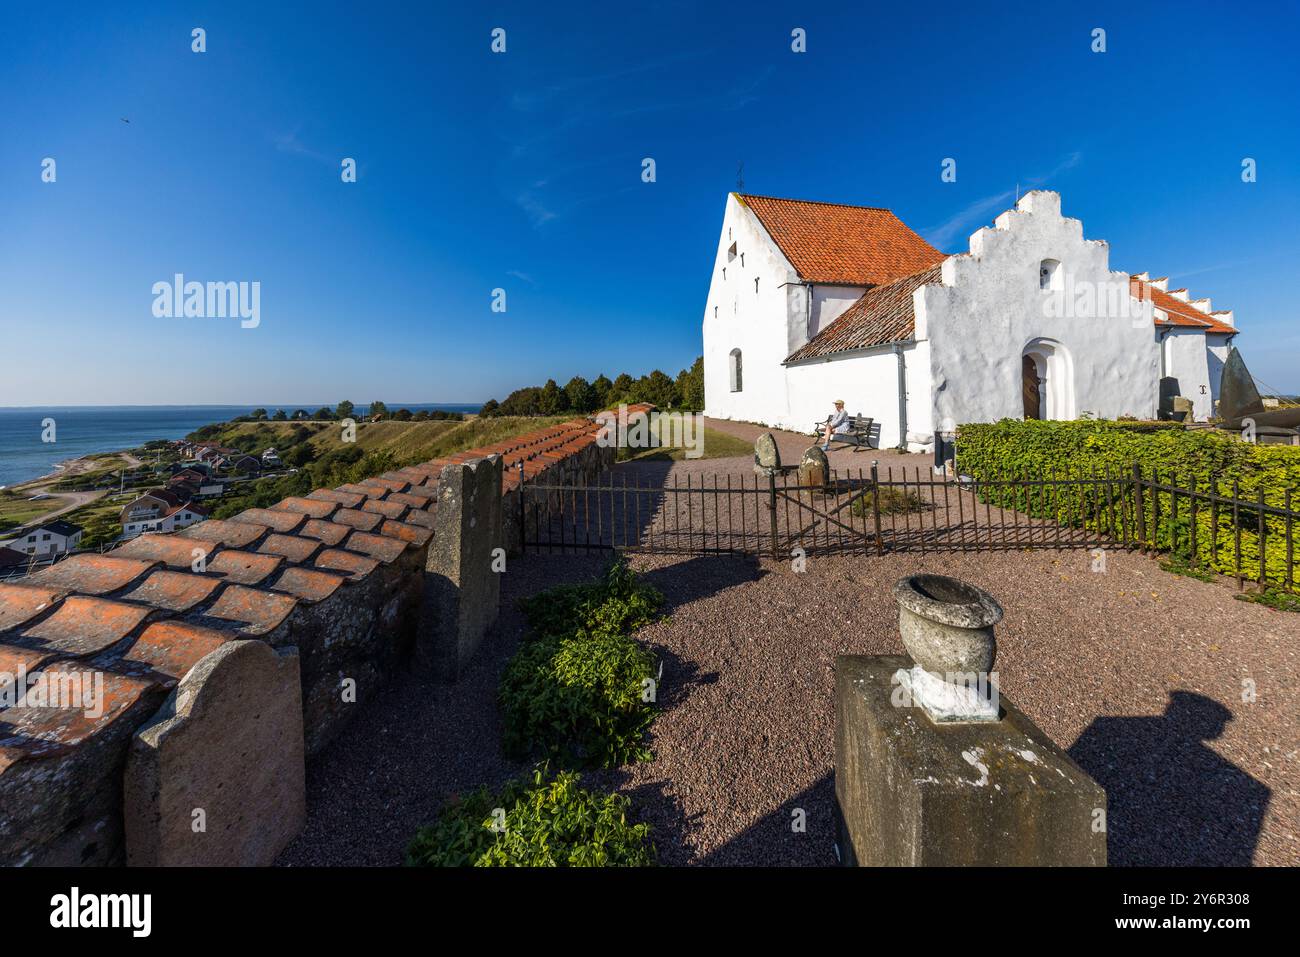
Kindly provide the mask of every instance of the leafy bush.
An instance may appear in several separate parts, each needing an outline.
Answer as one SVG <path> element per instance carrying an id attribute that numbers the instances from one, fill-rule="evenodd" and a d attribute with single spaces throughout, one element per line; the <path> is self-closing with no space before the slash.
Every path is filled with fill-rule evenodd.
<path id="1" fill-rule="evenodd" d="M 982 500 L 1071 526 L 1109 531 L 1111 510 L 1133 526 L 1136 502 L 1131 485 L 1124 484 L 1140 466 L 1143 476 L 1189 488 L 1257 502 L 1261 493 L 1267 506 L 1285 507 L 1289 493 L 1292 509 L 1300 509 L 1300 448 L 1277 445 L 1253 445 L 1213 430 L 1188 430 L 1175 423 L 1137 423 L 1098 421 L 1067 422 L 1002 420 L 996 423 L 959 426 L 957 444 L 958 470 L 983 482 L 1007 478 L 1115 478 L 1117 482 L 1063 487 L 987 485 L 979 488 Z M 1191 554 L 1190 507 L 1186 496 L 1178 494 L 1179 515 L 1174 522 L 1169 492 L 1144 489 L 1143 504 L 1148 544 L 1226 574 L 1236 574 L 1236 539 L 1240 536 L 1242 574 L 1256 578 L 1259 566 L 1258 509 L 1240 506 L 1235 521 L 1231 506 L 1218 508 L 1217 517 L 1205 502 L 1198 503 L 1196 555 Z M 1282 584 L 1287 578 L 1286 518 L 1265 513 L 1265 580 Z M 1159 513 L 1153 529 L 1152 511 Z"/>
<path id="2" fill-rule="evenodd" d="M 1259 592 L 1244 592 L 1233 596 L 1239 600 L 1265 605 L 1276 610 L 1296 613 L 1300 613 L 1300 597 L 1293 593 L 1274 588 L 1266 588 Z"/>
<path id="3" fill-rule="evenodd" d="M 663 596 L 640 581 L 620 558 L 595 583 L 559 586 L 525 600 L 521 605 L 532 631 L 505 668 L 498 693 L 504 720 L 503 746 L 507 754 L 520 757 L 538 753 L 566 765 L 616 765 L 651 757 L 643 738 L 654 716 L 653 702 L 643 700 L 654 676 L 654 657 L 629 634 L 655 618 Z"/>
<path id="4" fill-rule="evenodd" d="M 929 502 L 916 493 L 890 485 L 882 485 L 878 492 L 879 509 L 882 514 L 891 514 L 914 513 L 929 510 L 932 506 Z M 853 500 L 850 510 L 854 516 L 869 517 L 873 515 L 874 502 L 873 493 L 869 492 Z"/>
<path id="5" fill-rule="evenodd" d="M 443 811 L 435 824 L 420 829 L 407 850 L 407 866 L 463 867 L 468 866 L 651 866 L 656 861 L 648 824 L 630 824 L 626 817 L 631 803 L 621 794 L 600 795 L 579 787 L 580 775 L 563 771 L 548 779 L 542 769 L 536 770 L 530 783 L 525 779 L 509 781 L 499 794 L 493 794 L 485 787 Z"/>

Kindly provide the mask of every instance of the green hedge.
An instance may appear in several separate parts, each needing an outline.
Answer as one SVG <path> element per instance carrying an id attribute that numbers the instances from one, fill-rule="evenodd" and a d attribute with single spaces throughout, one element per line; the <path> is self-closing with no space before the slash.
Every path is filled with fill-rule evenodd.
<path id="1" fill-rule="evenodd" d="M 630 824 L 626 817 L 631 803 L 619 794 L 598 794 L 579 787 L 580 776 L 566 771 L 550 778 L 539 768 L 531 780 L 510 780 L 498 795 L 483 788 L 445 809 L 434 824 L 420 829 L 406 851 L 407 866 L 649 866 L 656 861 L 648 824 Z"/>
<path id="2" fill-rule="evenodd" d="M 642 583 L 620 559 L 595 583 L 559 586 L 521 602 L 531 631 L 505 669 L 498 693 L 503 716 L 503 748 L 511 757 L 544 757 L 566 766 L 614 766 L 651 757 L 644 736 L 655 715 L 654 700 L 655 661 L 653 656 L 630 633 L 655 618 L 663 597 L 654 589 Z"/>
<path id="3" fill-rule="evenodd" d="M 957 442 L 957 470 L 982 482 L 1021 478 L 1084 478 L 1112 476 L 1118 480 L 1131 479 L 1136 464 L 1145 476 L 1186 488 L 1193 482 L 1199 491 L 1217 490 L 1219 494 L 1256 502 L 1261 489 L 1268 506 L 1284 507 L 1289 488 L 1294 511 L 1300 508 L 1300 447 L 1247 444 L 1221 432 L 1206 429 L 1188 430 L 1177 424 L 1094 421 L 1007 421 L 959 426 Z M 1153 493 L 1144 489 L 1148 545 L 1176 553 L 1225 574 L 1236 574 L 1236 536 L 1240 532 L 1242 573 L 1255 579 L 1259 568 L 1258 510 L 1240 506 L 1235 525 L 1231 508 L 1220 507 L 1215 529 L 1209 505 L 1198 504 L 1196 556 L 1190 554 L 1190 511 L 1186 497 L 1178 496 L 1179 520 L 1171 521 L 1170 494 L 1157 492 L 1159 520 L 1151 529 Z M 1110 532 L 1110 511 L 1131 516 L 1135 501 L 1130 490 L 1121 500 L 1117 483 L 1108 500 L 1106 486 L 1074 487 L 1045 495 L 1039 487 L 980 486 L 980 497 L 984 501 L 1069 525 Z M 1278 585 L 1287 581 L 1286 519 L 1266 514 L 1265 579 Z M 1211 543 L 1217 538 L 1217 559 Z"/>

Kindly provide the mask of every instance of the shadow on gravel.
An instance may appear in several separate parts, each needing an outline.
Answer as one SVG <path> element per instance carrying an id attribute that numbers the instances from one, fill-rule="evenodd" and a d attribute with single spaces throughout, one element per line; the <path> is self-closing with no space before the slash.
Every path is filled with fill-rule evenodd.
<path id="1" fill-rule="evenodd" d="M 1227 707 L 1203 695 L 1185 691 L 1172 692 L 1164 715 L 1157 717 L 1110 717 L 1095 719 L 1069 750 L 1069 755 L 1103 787 L 1107 794 L 1108 863 L 1115 866 L 1251 866 L 1271 790 L 1203 743 L 1220 737 L 1233 714 Z"/>
<path id="2" fill-rule="evenodd" d="M 664 646 L 653 644 L 649 644 L 650 649 L 658 660 L 660 670 L 656 690 L 656 702 L 661 713 L 682 703 L 688 696 L 691 689 L 698 685 L 715 683 L 721 677 L 717 671 L 702 672 L 696 663 L 682 658 Z"/>
<path id="3" fill-rule="evenodd" d="M 833 866 L 837 864 L 834 846 L 837 832 L 834 805 L 834 774 L 827 772 L 811 786 L 788 799 L 776 809 L 714 851 L 694 863 L 709 866 Z M 795 829 L 801 821 L 803 830 Z"/>
<path id="4" fill-rule="evenodd" d="M 723 555 L 697 557 L 641 572 L 640 577 L 663 593 L 665 601 L 662 611 L 668 615 L 678 608 L 735 586 L 757 581 L 767 574 L 752 557 Z"/>

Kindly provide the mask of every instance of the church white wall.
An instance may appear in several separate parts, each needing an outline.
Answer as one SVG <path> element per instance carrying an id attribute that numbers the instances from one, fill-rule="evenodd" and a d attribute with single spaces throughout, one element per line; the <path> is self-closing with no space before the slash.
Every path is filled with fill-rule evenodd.
<path id="1" fill-rule="evenodd" d="M 787 418 L 788 408 L 783 361 L 792 349 L 790 343 L 807 333 L 808 291 L 798 280 L 798 275 L 749 209 L 732 194 L 728 196 L 703 322 L 706 415 L 743 421 L 768 422 Z M 742 351 L 743 391 L 730 392 L 729 353 L 736 347 Z M 735 259 L 729 258 L 731 244 L 737 245 Z"/>
<path id="2" fill-rule="evenodd" d="M 808 324 L 808 339 L 810 339 L 841 315 L 865 293 L 867 287 L 834 285 L 815 285 L 812 290 L 813 310 L 811 320 Z M 806 340 L 794 348 L 804 345 Z"/>
<path id="3" fill-rule="evenodd" d="M 1072 384 L 1064 404 L 1067 418 L 1089 413 L 1104 418 L 1155 416 L 1159 368 L 1150 303 L 1140 303 L 1128 296 L 1129 276 L 1109 269 L 1107 243 L 1084 239 L 1080 220 L 1061 217 L 1059 194 L 1036 190 L 1021 198 L 1016 209 L 1002 213 L 993 227 L 980 230 L 970 238 L 970 253 L 948 258 L 942 266 L 943 282 L 917 290 L 917 338 L 929 341 L 932 388 L 931 427 L 947 430 L 958 424 L 1023 417 L 1022 356 L 1027 345 L 1040 339 L 1054 344 L 1056 355 L 1065 357 Z M 1057 289 L 1040 289 L 1039 264 L 1046 259 L 1058 260 Z"/>
<path id="4" fill-rule="evenodd" d="M 1197 330 L 1173 328 L 1165 333 L 1166 374 L 1174 377 L 1178 382 L 1177 394 L 1191 400 L 1193 404 L 1193 420 L 1198 421 L 1207 421 L 1213 413 L 1206 333 Z"/>
<path id="5" fill-rule="evenodd" d="M 1211 404 L 1212 414 L 1218 411 L 1215 404 L 1219 401 L 1222 372 L 1231 349 L 1230 338 L 1225 334 L 1206 334 L 1208 372 L 1211 397 Z"/>
<path id="6" fill-rule="evenodd" d="M 814 422 L 822 421 L 834 411 L 833 400 L 843 398 L 849 414 L 870 416 L 880 425 L 879 448 L 894 448 L 900 445 L 898 384 L 898 361 L 891 346 L 792 365 L 786 368 L 791 410 L 786 421 L 773 421 L 765 424 L 808 432 Z M 928 344 L 903 345 L 908 391 L 909 447 L 918 451 L 931 434 L 928 383 Z"/>

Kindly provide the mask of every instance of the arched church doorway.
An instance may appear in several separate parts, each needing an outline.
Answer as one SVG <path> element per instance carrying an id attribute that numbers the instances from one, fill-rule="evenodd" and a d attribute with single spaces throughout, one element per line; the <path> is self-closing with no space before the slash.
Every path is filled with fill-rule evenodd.
<path id="1" fill-rule="evenodd" d="M 1076 417 L 1072 359 L 1067 349 L 1054 339 L 1032 339 L 1022 351 L 1022 397 L 1024 418 L 1030 419 L 1068 420 Z"/>

